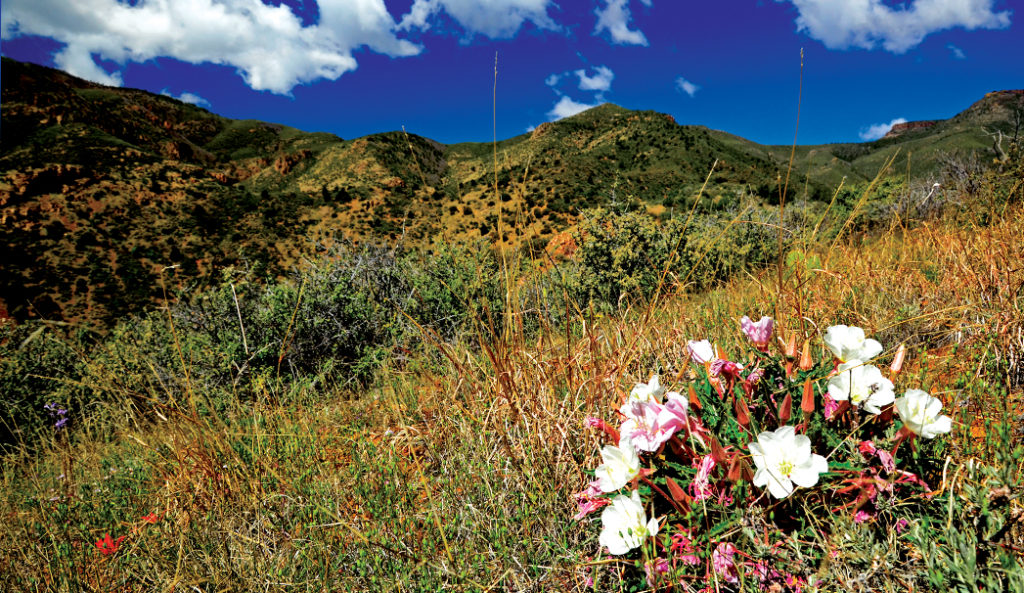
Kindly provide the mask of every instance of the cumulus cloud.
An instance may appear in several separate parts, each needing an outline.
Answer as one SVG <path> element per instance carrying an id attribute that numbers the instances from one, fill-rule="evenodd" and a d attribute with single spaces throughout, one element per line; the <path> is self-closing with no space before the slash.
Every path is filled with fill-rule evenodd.
<path id="1" fill-rule="evenodd" d="M 597 106 L 604 102 L 604 94 L 611 90 L 611 85 L 614 78 L 614 72 L 609 68 L 603 65 L 592 68 L 594 74 L 588 74 L 587 69 L 580 69 L 552 74 L 546 78 L 545 84 L 551 88 L 558 98 L 555 104 L 547 114 L 552 121 L 577 114 L 583 111 Z M 576 101 L 562 91 L 567 85 L 562 82 L 573 76 L 579 80 L 577 86 L 580 91 L 593 93 L 593 102 L 586 102 Z"/>
<path id="2" fill-rule="evenodd" d="M 592 76 L 588 76 L 583 68 L 573 72 L 579 79 L 579 90 L 605 92 L 610 89 L 614 75 L 613 71 L 605 66 L 599 66 L 595 68 L 596 73 Z"/>
<path id="3" fill-rule="evenodd" d="M 680 76 L 676 78 L 675 83 L 677 90 L 685 93 L 692 98 L 700 88 L 699 86 L 691 82 Z"/>
<path id="4" fill-rule="evenodd" d="M 831 49 L 863 48 L 872 49 L 880 45 L 886 50 L 898 54 L 903 53 L 916 46 L 928 35 L 935 32 L 960 27 L 968 30 L 979 29 L 997 29 L 1010 27 L 1010 11 L 994 12 L 994 0 L 916 0 L 894 7 L 888 5 L 881 0 L 854 0 L 841 2 L 833 0 L 778 0 L 791 2 L 798 10 L 797 28 Z"/>
<path id="5" fill-rule="evenodd" d="M 607 30 L 612 42 L 619 44 L 648 46 L 648 41 L 643 32 L 638 29 L 630 29 L 631 13 L 628 5 L 630 0 L 605 0 L 605 7 L 596 9 L 597 23 L 593 34 L 598 35 Z M 651 0 L 641 0 L 644 5 L 651 6 Z"/>
<path id="6" fill-rule="evenodd" d="M 562 96 L 548 114 L 551 119 L 554 120 L 572 116 L 591 108 L 598 107 L 599 103 L 590 104 L 577 102 L 567 96 Z"/>
<path id="7" fill-rule="evenodd" d="M 162 95 L 176 99 L 183 102 L 206 108 L 212 107 L 211 106 L 210 102 L 204 98 L 196 94 L 189 92 L 183 92 L 177 97 L 165 89 L 161 93 Z"/>
<path id="8" fill-rule="evenodd" d="M 896 124 L 902 124 L 908 121 L 904 118 L 897 118 L 887 123 L 880 123 L 871 125 L 861 130 L 859 134 L 860 138 L 865 141 L 871 141 L 879 139 L 886 135 Z"/>
<path id="9" fill-rule="evenodd" d="M 471 35 L 478 34 L 497 39 L 505 39 L 513 37 L 527 20 L 542 29 L 558 29 L 557 25 L 548 14 L 548 8 L 552 4 L 551 0 L 490 0 L 484 3 L 477 0 L 415 0 L 408 13 L 404 15 L 398 27 L 402 30 L 414 29 L 427 30 L 431 25 L 430 20 L 436 13 L 445 12 Z"/>
<path id="10" fill-rule="evenodd" d="M 958 60 L 962 60 L 966 59 L 965 53 L 962 49 L 958 47 L 953 44 L 948 44 L 947 47 L 952 53 L 954 58 Z"/>
<path id="11" fill-rule="evenodd" d="M 94 55 L 123 66 L 129 62 L 142 62 L 159 57 L 171 57 L 191 64 L 210 63 L 233 66 L 251 88 L 287 95 L 294 86 L 320 79 L 333 80 L 358 67 L 352 51 L 363 47 L 394 57 L 416 55 L 422 48 L 396 36 L 396 26 L 382 0 L 319 0 L 319 23 L 306 27 L 287 6 L 269 6 L 257 0 L 142 0 L 134 6 L 115 0 L 6 0 L 0 8 L 3 40 L 25 35 L 47 36 L 65 45 L 54 57 L 57 66 L 75 75 L 107 85 L 122 85 L 121 72 L 108 73 L 95 62 Z"/>

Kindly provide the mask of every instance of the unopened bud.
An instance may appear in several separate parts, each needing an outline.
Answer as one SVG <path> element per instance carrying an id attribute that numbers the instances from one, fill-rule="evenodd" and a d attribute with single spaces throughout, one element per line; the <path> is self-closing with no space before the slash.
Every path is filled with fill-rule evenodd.
<path id="1" fill-rule="evenodd" d="M 791 333 L 788 341 L 784 353 L 787 358 L 795 358 L 796 354 L 796 332 Z"/>
<path id="2" fill-rule="evenodd" d="M 814 363 L 811 355 L 810 342 L 809 340 L 805 340 L 803 344 L 802 352 L 799 365 L 799 369 L 806 371 L 811 369 Z"/>
<path id="3" fill-rule="evenodd" d="M 783 425 L 791 418 L 792 410 L 792 397 L 791 393 L 787 392 L 779 409 L 779 416 L 780 424 Z"/>
<path id="4" fill-rule="evenodd" d="M 810 379 L 805 379 L 803 394 L 801 405 L 801 410 L 805 415 L 809 415 L 813 413 L 815 409 L 814 392 L 813 385 Z"/>
<path id="5" fill-rule="evenodd" d="M 895 375 L 901 372 L 906 353 L 906 345 L 901 343 L 897 350 L 893 361 L 890 367 L 890 371 Z"/>

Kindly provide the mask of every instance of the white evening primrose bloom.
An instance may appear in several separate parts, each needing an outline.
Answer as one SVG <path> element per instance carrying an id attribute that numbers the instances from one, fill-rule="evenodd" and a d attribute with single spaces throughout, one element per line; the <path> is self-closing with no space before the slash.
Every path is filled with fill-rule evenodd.
<path id="1" fill-rule="evenodd" d="M 595 470 L 595 476 L 602 492 L 609 493 L 620 489 L 640 473 L 640 460 L 637 452 L 628 439 L 623 438 L 620 442 L 618 447 L 610 445 L 604 447 L 601 452 L 603 463 Z"/>
<path id="2" fill-rule="evenodd" d="M 660 384 L 659 375 L 652 375 L 648 383 L 637 383 L 631 391 L 626 403 L 627 406 L 633 403 L 641 403 L 648 402 L 661 403 L 665 390 Z"/>
<path id="3" fill-rule="evenodd" d="M 852 360 L 868 361 L 881 353 L 883 349 L 880 343 L 875 340 L 866 338 L 863 329 L 854 326 L 838 325 L 827 328 L 824 340 L 826 345 L 841 362 L 848 362 Z"/>
<path id="4" fill-rule="evenodd" d="M 810 439 L 804 435 L 796 435 L 793 426 L 784 426 L 773 432 L 766 431 L 759 434 L 757 442 L 748 444 L 756 469 L 753 481 L 754 485 L 762 488 L 766 487 L 775 498 L 782 499 L 791 494 L 796 486 L 811 487 L 817 484 L 820 474 L 828 471 L 828 464 L 824 457 L 812 453 Z"/>
<path id="5" fill-rule="evenodd" d="M 659 527 L 657 519 L 653 518 L 648 521 L 638 491 L 634 490 L 630 497 L 621 494 L 615 497 L 610 505 L 604 508 L 601 518 L 603 527 L 598 542 L 608 550 L 611 555 L 622 555 L 639 546 L 648 538 L 657 534 Z"/>
<path id="6" fill-rule="evenodd" d="M 866 365 L 858 360 L 851 360 L 838 366 L 838 374 L 832 377 L 828 383 L 828 393 L 835 401 L 842 401 L 849 400 L 852 406 L 860 408 L 872 414 L 879 415 L 882 407 L 895 402 L 894 384 L 882 375 L 881 370 L 872 365 Z"/>
<path id="7" fill-rule="evenodd" d="M 704 364 L 713 360 L 716 358 L 715 350 L 708 339 L 697 341 L 689 341 L 687 347 L 690 356 L 694 363 L 699 364 Z"/>
<path id="8" fill-rule="evenodd" d="M 895 400 L 895 407 L 905 426 L 919 436 L 930 439 L 940 434 L 950 432 L 952 427 L 951 417 L 939 414 L 943 405 L 940 400 L 919 389 L 908 389 L 904 396 Z"/>

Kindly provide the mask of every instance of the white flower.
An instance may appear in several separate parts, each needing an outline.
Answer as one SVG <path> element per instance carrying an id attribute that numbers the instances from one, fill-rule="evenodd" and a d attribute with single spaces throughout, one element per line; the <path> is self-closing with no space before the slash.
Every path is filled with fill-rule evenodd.
<path id="1" fill-rule="evenodd" d="M 839 401 L 849 400 L 852 406 L 863 408 L 867 412 L 877 415 L 881 412 L 881 407 L 893 403 L 895 399 L 894 386 L 892 382 L 884 377 L 878 367 L 863 364 L 860 360 L 852 360 L 838 366 L 839 373 L 830 379 L 828 383 L 828 393 L 834 400 Z"/>
<path id="2" fill-rule="evenodd" d="M 866 339 L 863 329 L 854 326 L 838 325 L 827 328 L 824 340 L 826 345 L 841 362 L 848 362 L 852 360 L 868 361 L 881 353 L 883 349 L 880 343 L 872 339 Z"/>
<path id="3" fill-rule="evenodd" d="M 709 340 L 704 340 L 698 341 L 689 341 L 687 347 L 692 360 L 697 364 L 704 364 L 713 360 L 716 358 L 715 351 Z"/>
<path id="4" fill-rule="evenodd" d="M 748 444 L 756 467 L 753 483 L 759 487 L 766 487 L 775 498 L 784 498 L 793 492 L 794 486 L 811 487 L 817 484 L 820 473 L 828 472 L 828 464 L 824 457 L 812 453 L 810 439 L 804 435 L 796 435 L 793 426 L 784 426 L 773 432 L 762 432 L 758 437 L 758 442 Z"/>
<path id="5" fill-rule="evenodd" d="M 636 451 L 627 438 L 622 438 L 618 447 L 610 445 L 604 447 L 601 451 L 603 462 L 594 472 L 602 492 L 609 493 L 620 489 L 640 473 L 640 461 Z"/>
<path id="6" fill-rule="evenodd" d="M 608 549 L 611 555 L 622 555 L 641 545 L 646 538 L 656 535 L 659 529 L 658 521 L 655 517 L 648 521 L 638 491 L 634 490 L 629 498 L 621 494 L 614 498 L 611 504 L 604 509 L 601 518 L 603 526 L 599 539 L 599 543 Z"/>
<path id="7" fill-rule="evenodd" d="M 664 387 L 660 386 L 659 375 L 652 375 L 648 383 L 637 383 L 631 391 L 627 400 L 626 405 L 637 402 L 641 403 L 648 402 L 661 403 L 665 391 Z"/>
<path id="8" fill-rule="evenodd" d="M 951 432 L 952 422 L 949 416 L 939 415 L 942 405 L 940 400 L 919 389 L 908 389 L 904 396 L 895 400 L 895 407 L 901 419 L 910 430 L 924 438 L 932 439 L 939 434 Z"/>

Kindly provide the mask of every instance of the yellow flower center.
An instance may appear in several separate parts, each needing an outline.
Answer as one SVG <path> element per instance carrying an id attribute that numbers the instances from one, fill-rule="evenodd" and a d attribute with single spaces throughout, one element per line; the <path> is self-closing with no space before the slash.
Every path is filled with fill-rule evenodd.
<path id="1" fill-rule="evenodd" d="M 795 464 L 787 460 L 779 463 L 779 472 L 784 476 L 788 478 L 791 474 L 795 468 Z"/>

